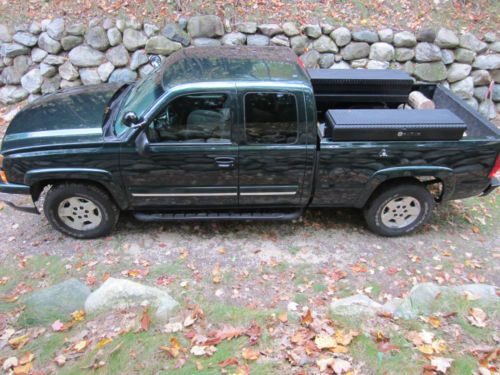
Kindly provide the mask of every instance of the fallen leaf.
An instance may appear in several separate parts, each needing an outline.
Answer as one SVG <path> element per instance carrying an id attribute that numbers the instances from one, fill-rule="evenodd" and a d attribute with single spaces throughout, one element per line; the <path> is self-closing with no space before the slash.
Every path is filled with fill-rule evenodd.
<path id="1" fill-rule="evenodd" d="M 430 316 L 427 318 L 427 322 L 432 326 L 435 328 L 439 328 L 441 325 L 441 321 L 438 317 L 434 316 Z"/>
<path id="2" fill-rule="evenodd" d="M 226 368 L 224 367 L 235 365 L 237 366 L 239 363 L 238 359 L 234 357 L 230 357 L 225 360 L 218 363 L 218 365 L 222 368 Z"/>
<path id="3" fill-rule="evenodd" d="M 314 341 L 319 350 L 334 348 L 337 344 L 334 338 L 329 335 L 325 333 L 319 333 L 321 334 L 317 335 Z"/>
<path id="4" fill-rule="evenodd" d="M 342 330 L 337 330 L 335 333 L 335 339 L 337 343 L 343 346 L 347 346 L 350 344 L 354 337 L 356 337 L 359 333 L 356 331 L 351 330 L 347 333 L 346 333 Z"/>
<path id="5" fill-rule="evenodd" d="M 170 346 L 160 346 L 160 349 L 164 351 L 169 354 L 172 358 L 176 358 L 179 354 L 182 348 L 181 344 L 178 341 L 174 336 L 170 340 Z"/>
<path id="6" fill-rule="evenodd" d="M 72 313 L 71 314 L 72 319 L 75 321 L 80 321 L 84 320 L 85 316 L 85 311 L 81 310 L 77 310 Z"/>
<path id="7" fill-rule="evenodd" d="M 166 333 L 173 333 L 177 332 L 182 331 L 183 327 L 183 324 L 179 322 L 175 322 L 173 323 L 169 323 L 165 325 L 163 331 Z"/>
<path id="8" fill-rule="evenodd" d="M 351 364 L 347 361 L 342 359 L 336 358 L 334 363 L 332 367 L 335 373 L 338 375 L 345 373 L 347 373 L 351 368 Z"/>
<path id="9" fill-rule="evenodd" d="M 469 311 L 469 315 L 467 318 L 471 325 L 481 328 L 484 328 L 486 325 L 487 314 L 480 308 L 471 308 Z"/>
<path id="10" fill-rule="evenodd" d="M 146 307 L 143 311 L 142 317 L 141 320 L 141 326 L 140 330 L 143 331 L 148 331 L 150 327 L 151 321 L 147 308 Z"/>
<path id="11" fill-rule="evenodd" d="M 453 358 L 435 357 L 431 359 L 431 365 L 435 367 L 437 371 L 441 372 L 442 373 L 446 373 L 449 368 L 451 367 L 451 363 L 453 362 Z"/>
<path id="12" fill-rule="evenodd" d="M 86 340 L 81 340 L 73 345 L 73 347 L 74 351 L 79 352 L 81 352 L 85 351 L 88 346 L 90 342 Z"/>
<path id="13" fill-rule="evenodd" d="M 242 357 L 246 360 L 254 361 L 258 359 L 260 355 L 260 352 L 250 347 L 246 347 L 242 349 Z"/>
<path id="14" fill-rule="evenodd" d="M 27 335 L 22 335 L 24 336 L 20 336 L 13 338 L 11 338 L 8 342 L 12 349 L 16 349 L 14 350 L 21 349 L 29 340 L 29 336 Z"/>
<path id="15" fill-rule="evenodd" d="M 214 284 L 217 284 L 221 282 L 222 276 L 220 269 L 220 265 L 217 263 L 213 269 L 212 272 L 212 280 Z"/>
<path id="16" fill-rule="evenodd" d="M 60 320 L 56 320 L 51 326 L 52 330 L 57 332 L 62 331 L 63 331 L 64 325 Z"/>
<path id="17" fill-rule="evenodd" d="M 63 354 L 59 355 L 54 358 L 54 362 L 55 362 L 57 366 L 62 367 L 66 362 L 66 358 Z"/>
<path id="18" fill-rule="evenodd" d="M 217 351 L 217 348 L 214 346 L 193 346 L 191 349 L 190 353 L 196 356 L 205 356 L 203 355 L 210 356 Z"/>
<path id="19" fill-rule="evenodd" d="M 13 372 L 14 375 L 29 375 L 32 371 L 33 366 L 31 362 L 22 365 L 14 367 Z"/>
<path id="20" fill-rule="evenodd" d="M 103 338 L 97 342 L 96 347 L 100 349 L 101 348 L 107 345 L 113 341 L 113 339 L 109 338 L 105 337 L 107 338 Z"/>
<path id="21" fill-rule="evenodd" d="M 328 367 L 332 367 L 335 361 L 335 359 L 331 357 L 325 358 L 327 357 L 324 357 L 317 360 L 316 363 L 319 368 L 320 372 L 324 372 L 326 371 Z"/>
<path id="22" fill-rule="evenodd" d="M 287 323 L 288 321 L 288 316 L 287 312 L 283 312 L 278 315 L 278 317 L 279 321 L 283 323 Z"/>
<path id="23" fill-rule="evenodd" d="M 377 350 L 382 353 L 384 353 L 392 351 L 398 351 L 401 349 L 397 346 L 392 344 L 388 341 L 383 341 L 385 342 L 379 342 L 377 346 Z"/>
<path id="24" fill-rule="evenodd" d="M 25 352 L 19 359 L 19 365 L 24 365 L 28 363 L 33 361 L 35 355 L 30 352 Z"/>
<path id="25" fill-rule="evenodd" d="M 309 325 L 313 322 L 313 318 L 312 313 L 310 309 L 307 309 L 306 313 L 300 317 L 300 321 L 302 325 L 308 326 Z"/>
<path id="26" fill-rule="evenodd" d="M 245 364 L 238 366 L 238 367 L 235 372 L 234 375 L 249 375 L 250 373 L 250 367 L 246 364 Z"/>
<path id="27" fill-rule="evenodd" d="M 17 358 L 18 357 L 10 357 L 6 359 L 5 360 L 2 365 L 3 370 L 7 371 L 16 366 L 18 366 L 19 362 Z"/>

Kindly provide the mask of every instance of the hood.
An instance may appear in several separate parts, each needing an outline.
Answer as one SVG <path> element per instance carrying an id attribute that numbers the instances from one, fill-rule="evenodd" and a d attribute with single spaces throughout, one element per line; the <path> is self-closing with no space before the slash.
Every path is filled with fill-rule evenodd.
<path id="1" fill-rule="evenodd" d="M 56 93 L 43 96 L 39 99 L 29 104 L 20 111 L 11 122 L 6 131 L 2 145 L 2 152 L 20 148 L 26 148 L 40 146 L 49 146 L 57 144 L 93 143 L 102 142 L 102 128 L 105 108 L 110 99 L 120 86 L 115 84 L 105 84 L 94 86 L 84 86 L 56 92 Z"/>

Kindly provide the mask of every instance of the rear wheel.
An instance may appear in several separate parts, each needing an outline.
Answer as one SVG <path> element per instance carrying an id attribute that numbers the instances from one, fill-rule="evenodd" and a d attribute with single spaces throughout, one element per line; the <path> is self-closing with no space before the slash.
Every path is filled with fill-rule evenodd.
<path id="1" fill-rule="evenodd" d="M 76 184 L 61 184 L 51 188 L 47 194 L 44 204 L 44 212 L 48 220 L 54 228 L 63 233 L 73 237 L 83 239 L 94 238 L 106 235 L 112 231 L 118 220 L 119 215 L 119 211 L 117 207 L 106 192 L 92 185 Z"/>
<path id="2" fill-rule="evenodd" d="M 393 237 L 407 234 L 415 230 L 428 220 L 432 213 L 432 209 L 434 204 L 434 198 L 422 184 L 416 182 L 391 185 L 378 192 L 371 198 L 364 211 L 365 220 L 368 226 L 371 230 L 379 235 Z"/>

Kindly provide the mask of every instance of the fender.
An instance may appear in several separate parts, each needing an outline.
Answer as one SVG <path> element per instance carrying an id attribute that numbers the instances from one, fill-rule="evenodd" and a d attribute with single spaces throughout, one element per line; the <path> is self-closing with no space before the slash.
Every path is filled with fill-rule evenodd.
<path id="1" fill-rule="evenodd" d="M 82 168 L 49 168 L 45 169 L 36 169 L 26 172 L 24 179 L 24 183 L 27 185 L 32 186 L 43 181 L 54 180 L 80 180 L 93 182 L 103 186 L 111 194 L 115 201 L 121 209 L 126 209 L 129 204 L 126 192 L 124 190 L 113 178 L 112 174 L 108 171 L 100 169 Z"/>
<path id="2" fill-rule="evenodd" d="M 434 166 L 403 166 L 401 167 L 394 167 L 386 168 L 376 171 L 368 180 L 366 189 L 360 198 L 360 204 L 361 202 L 363 207 L 364 205 L 375 190 L 382 183 L 393 179 L 407 177 L 435 177 L 440 179 L 443 184 L 443 191 L 441 199 L 443 202 L 454 194 L 456 180 L 454 172 L 451 168 Z"/>

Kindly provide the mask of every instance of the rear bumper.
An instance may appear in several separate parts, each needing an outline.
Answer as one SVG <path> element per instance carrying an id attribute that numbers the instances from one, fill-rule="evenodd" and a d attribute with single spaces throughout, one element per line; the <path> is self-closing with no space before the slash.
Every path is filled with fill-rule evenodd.
<path id="1" fill-rule="evenodd" d="M 485 189 L 481 195 L 484 196 L 488 195 L 489 194 L 495 190 L 496 188 L 500 187 L 500 179 L 496 178 L 493 178 L 491 181 L 490 185 Z"/>
<path id="2" fill-rule="evenodd" d="M 6 184 L 0 181 L 0 193 L 13 194 L 26 195 L 30 195 L 30 187 L 26 185 L 12 184 Z M 7 205 L 17 210 L 29 213 L 39 214 L 39 212 L 35 205 L 29 206 L 20 206 L 8 200 L 4 199 L 0 197 L 0 201 L 4 202 Z"/>

